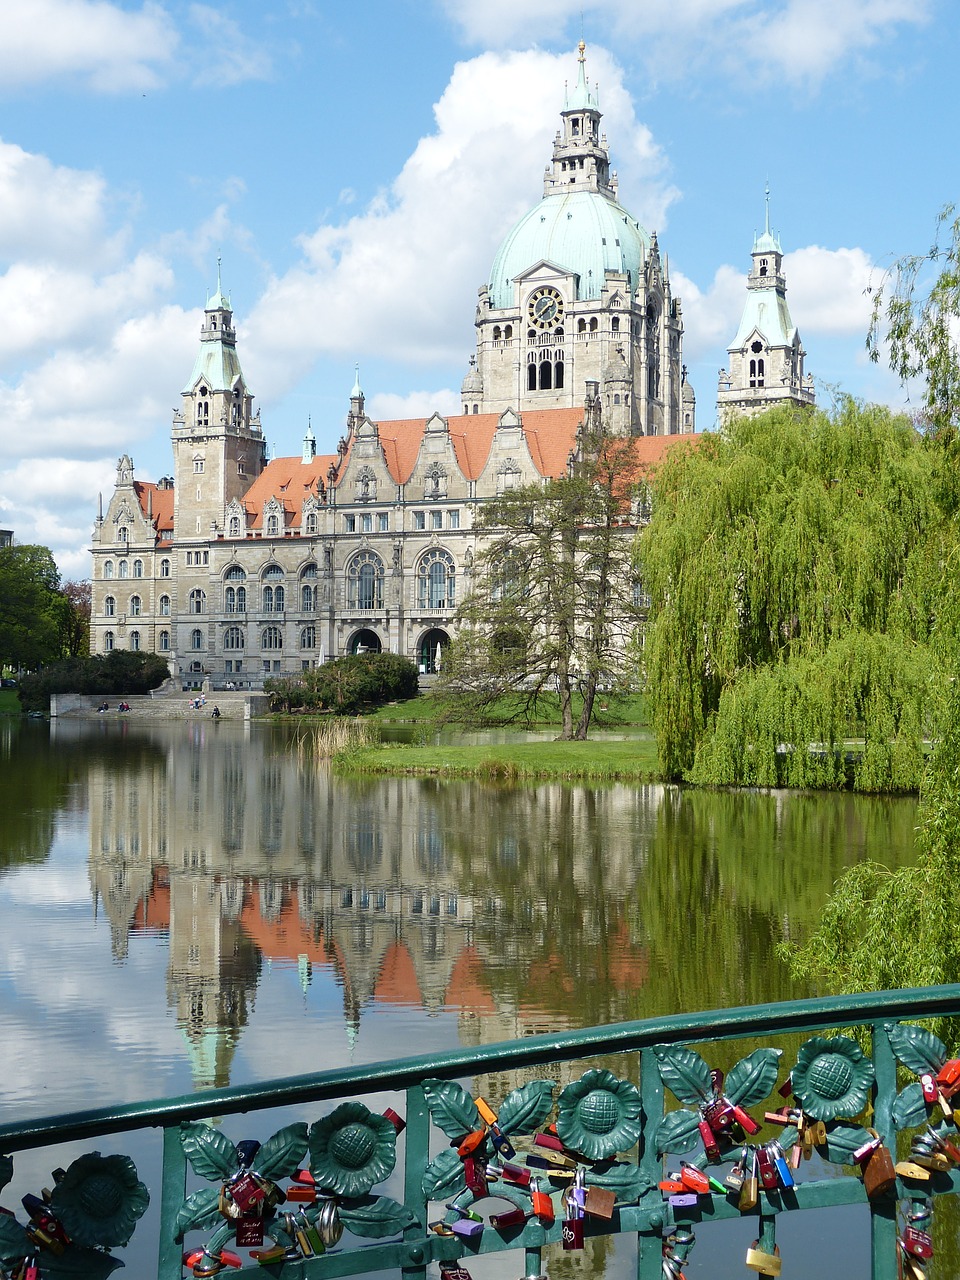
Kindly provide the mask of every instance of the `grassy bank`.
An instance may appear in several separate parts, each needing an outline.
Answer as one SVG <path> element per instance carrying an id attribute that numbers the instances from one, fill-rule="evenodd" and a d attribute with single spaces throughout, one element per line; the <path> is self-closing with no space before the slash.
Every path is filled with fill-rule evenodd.
<path id="1" fill-rule="evenodd" d="M 17 715 L 21 714 L 21 706 L 16 689 L 0 689 L 0 715 Z"/>
<path id="2" fill-rule="evenodd" d="M 457 724 L 455 702 L 437 697 L 428 692 L 415 698 L 395 703 L 379 708 L 370 715 L 371 720 L 397 723 L 419 723 L 433 725 L 441 723 Z M 592 728 L 597 729 L 644 725 L 648 723 L 647 710 L 644 698 L 638 694 L 596 703 Z M 515 724 L 519 727 L 525 727 L 516 720 L 521 705 L 518 699 L 502 698 L 491 706 L 482 722 L 472 720 L 469 727 L 498 727 Z M 544 699 L 538 709 L 538 717 L 529 726 L 560 726 L 559 699 Z M 581 700 L 577 697 L 574 701 L 574 719 L 580 715 Z"/>
<path id="3" fill-rule="evenodd" d="M 475 746 L 433 746 L 385 745 L 360 749 L 338 755 L 335 761 L 338 772 L 467 778 L 510 781 L 545 780 L 606 782 L 621 781 L 639 782 L 655 780 L 657 764 L 655 744 L 652 739 L 608 742 L 538 742 Z"/>

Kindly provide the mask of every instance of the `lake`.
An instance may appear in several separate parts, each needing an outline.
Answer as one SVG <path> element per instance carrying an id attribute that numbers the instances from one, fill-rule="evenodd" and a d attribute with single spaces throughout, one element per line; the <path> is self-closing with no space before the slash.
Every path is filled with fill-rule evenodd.
<path id="1" fill-rule="evenodd" d="M 198 720 L 141 727 L 134 721 L 0 721 L 0 868 L 0 1054 L 8 1119 L 110 1104 L 624 1019 L 816 994 L 792 981 L 776 945 L 805 936 L 843 869 L 867 857 L 894 867 L 914 858 L 915 800 L 842 794 L 716 793 L 656 785 L 591 787 L 541 783 L 520 787 L 432 780 L 335 777 L 306 753 L 294 729 L 265 725 Z M 16 1196 L 49 1183 L 50 1153 L 17 1158 Z M 739 1235 L 726 1272 L 711 1255 L 698 1260 L 710 1276 L 743 1275 Z M 157 1152 L 134 1152 L 126 1140 L 147 1182 Z M 149 1256 L 149 1234 L 130 1247 Z M 621 1270 L 614 1249 L 607 1274 Z M 867 1275 L 851 1262 L 844 1275 Z"/>

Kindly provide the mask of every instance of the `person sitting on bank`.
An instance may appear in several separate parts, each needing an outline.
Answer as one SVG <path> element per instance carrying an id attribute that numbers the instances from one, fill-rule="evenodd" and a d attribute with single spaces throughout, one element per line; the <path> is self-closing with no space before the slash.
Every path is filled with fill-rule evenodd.
<path id="1" fill-rule="evenodd" d="M 221 715 L 218 705 L 214 705 L 212 713 L 212 718 L 219 719 Z"/>

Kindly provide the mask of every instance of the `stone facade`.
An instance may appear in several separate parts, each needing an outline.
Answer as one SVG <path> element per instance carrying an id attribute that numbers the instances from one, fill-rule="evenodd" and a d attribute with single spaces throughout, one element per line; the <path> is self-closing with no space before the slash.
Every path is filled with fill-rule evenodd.
<path id="1" fill-rule="evenodd" d="M 173 475 L 155 484 L 138 481 L 129 455 L 119 459 L 114 494 L 94 527 L 91 649 L 101 653 L 117 647 L 161 652 L 184 683 L 256 689 L 267 675 L 290 674 L 344 653 L 384 649 L 410 656 L 426 674 L 440 665 L 479 549 L 475 528 L 478 506 L 508 489 L 565 473 L 578 454 L 582 423 L 633 439 L 639 465 L 653 465 L 672 441 L 695 429 L 695 404 L 682 367 L 682 319 L 657 242 L 619 205 L 595 96 L 586 79 L 581 45 L 578 84 L 564 105 L 542 201 L 506 236 L 478 300 L 476 355 L 462 387 L 462 415 L 398 421 L 371 421 L 358 378 L 336 454 L 319 456 L 309 428 L 299 456 L 267 460 L 263 432 L 238 357 L 232 307 L 219 286 L 207 303 L 197 359 L 172 425 Z"/>

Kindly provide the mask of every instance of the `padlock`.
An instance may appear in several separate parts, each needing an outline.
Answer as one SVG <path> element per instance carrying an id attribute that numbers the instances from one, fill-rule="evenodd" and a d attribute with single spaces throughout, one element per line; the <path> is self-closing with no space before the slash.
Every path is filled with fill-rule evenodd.
<path id="1" fill-rule="evenodd" d="M 557 1170 L 572 1170 L 576 1168 L 576 1161 L 558 1152 L 548 1148 L 542 1148 L 536 1153 L 528 1153 L 525 1158 L 527 1165 L 532 1168 L 547 1170 L 552 1174 Z"/>
<path id="2" fill-rule="evenodd" d="M 466 1135 L 461 1139 L 452 1141 L 451 1145 L 456 1147 L 459 1155 L 463 1157 L 472 1155 L 485 1142 L 487 1130 L 485 1126 Z"/>
<path id="3" fill-rule="evenodd" d="M 501 1174 L 506 1181 L 523 1186 L 529 1185 L 531 1180 L 531 1174 L 529 1169 L 524 1167 L 505 1162 L 501 1166 Z"/>
<path id="4" fill-rule="evenodd" d="M 286 1199 L 286 1194 L 277 1184 L 253 1171 L 252 1177 L 263 1194 L 263 1206 L 261 1211 L 265 1212 L 282 1204 Z"/>
<path id="5" fill-rule="evenodd" d="M 262 1266 L 269 1266 L 284 1261 L 286 1256 L 287 1251 L 285 1247 L 281 1245 L 277 1245 L 268 1250 L 251 1252 L 252 1259 Z"/>
<path id="6" fill-rule="evenodd" d="M 478 1238 L 482 1233 L 484 1229 L 484 1225 L 483 1221 L 477 1221 L 471 1218 L 463 1217 L 450 1224 L 450 1228 L 453 1233 L 458 1236 L 469 1239 Z"/>
<path id="7" fill-rule="evenodd" d="M 615 1209 L 616 1195 L 614 1191 L 594 1186 L 587 1186 L 583 1208 L 586 1214 L 606 1220 L 611 1220 Z"/>
<path id="8" fill-rule="evenodd" d="M 263 1208 L 267 1193 L 257 1180 L 249 1171 L 227 1184 L 230 1198 L 239 1209 L 242 1214 L 250 1214 Z"/>
<path id="9" fill-rule="evenodd" d="M 781 1271 L 781 1260 L 778 1245 L 773 1254 L 762 1251 L 758 1247 L 756 1239 L 746 1253 L 746 1266 L 764 1275 L 774 1277 L 780 1276 Z"/>
<path id="10" fill-rule="evenodd" d="M 699 1205 L 699 1198 L 697 1194 L 693 1192 L 683 1192 L 685 1193 L 671 1194 L 668 1198 L 668 1203 L 675 1209 L 684 1209 L 694 1208 Z"/>
<path id="11" fill-rule="evenodd" d="M 236 1144 L 236 1152 L 239 1165 L 241 1169 L 247 1169 L 251 1167 L 256 1156 L 261 1148 L 261 1143 L 256 1140 L 244 1140 Z"/>
<path id="12" fill-rule="evenodd" d="M 23 1280 L 40 1280 L 40 1273 L 38 1264 L 36 1258 L 31 1258 L 26 1264 L 23 1273 Z"/>
<path id="13" fill-rule="evenodd" d="M 193 1265 L 193 1276 L 203 1279 L 217 1275 L 223 1268 L 224 1264 L 220 1255 L 213 1255 L 203 1250 L 200 1257 Z"/>
<path id="14" fill-rule="evenodd" d="M 727 1174 L 724 1180 L 724 1187 L 727 1192 L 733 1192 L 739 1194 L 743 1187 L 745 1179 L 744 1170 L 742 1164 L 738 1161 Z"/>
<path id="15" fill-rule="evenodd" d="M 930 1105 L 937 1103 L 938 1089 L 936 1079 L 934 1075 L 930 1073 L 925 1073 L 920 1076 L 920 1081 L 924 1103 Z"/>
<path id="16" fill-rule="evenodd" d="M 467 1156 L 462 1161 L 467 1188 L 479 1199 L 486 1197 L 488 1193 L 488 1185 L 485 1170 L 485 1162 L 475 1157 Z"/>
<path id="17" fill-rule="evenodd" d="M 551 1196 L 540 1189 L 539 1179 L 534 1179 L 531 1184 L 532 1190 L 533 1211 L 543 1224 L 553 1223 L 555 1215 Z"/>
<path id="18" fill-rule="evenodd" d="M 906 1253 L 923 1261 L 930 1259 L 933 1255 L 933 1246 L 931 1233 L 911 1225 L 905 1228 L 901 1238 L 901 1244 Z"/>
<path id="19" fill-rule="evenodd" d="M 744 1182 L 738 1200 L 738 1207 L 741 1212 L 755 1208 L 758 1202 L 759 1190 L 757 1172 L 756 1156 L 754 1152 L 750 1162 L 749 1172 L 745 1172 Z"/>
<path id="20" fill-rule="evenodd" d="M 929 1181 L 931 1177 L 930 1170 L 910 1161 L 901 1161 L 896 1164 L 895 1171 L 898 1176 L 909 1180 L 920 1181 Z"/>
<path id="21" fill-rule="evenodd" d="M 223 1217 L 229 1220 L 237 1220 L 243 1215 L 239 1205 L 234 1202 L 228 1188 L 224 1185 L 219 1193 L 218 1206 L 218 1210 Z"/>
<path id="22" fill-rule="evenodd" d="M 235 1233 L 235 1240 L 238 1247 L 243 1248 L 259 1248 L 264 1242 L 264 1222 L 261 1216 L 243 1216 L 236 1222 Z"/>
<path id="23" fill-rule="evenodd" d="M 703 1118 L 715 1135 L 720 1135 L 727 1132 L 733 1125 L 735 1119 L 733 1105 L 725 1098 L 720 1098 L 702 1108 Z"/>
<path id="24" fill-rule="evenodd" d="M 296 1217 L 299 1231 L 306 1237 L 314 1255 L 324 1254 L 326 1246 L 317 1227 L 310 1221 L 304 1210 L 300 1210 Z M 298 1233 L 298 1241 L 300 1237 Z"/>
<path id="25" fill-rule="evenodd" d="M 465 1208 L 458 1203 L 459 1198 L 465 1193 L 462 1192 L 451 1201 L 446 1203 L 445 1207 L 450 1211 L 464 1218 L 479 1222 L 483 1221 L 482 1215 L 472 1208 Z"/>
<path id="26" fill-rule="evenodd" d="M 936 1082 L 940 1088 L 948 1097 L 960 1090 L 960 1058 L 948 1060 L 939 1070 L 936 1076 Z"/>
<path id="27" fill-rule="evenodd" d="M 393 1126 L 398 1136 L 406 1127 L 406 1121 L 393 1109 L 388 1107 L 383 1111 L 383 1115 Z"/>
<path id="28" fill-rule="evenodd" d="M 772 1190 L 778 1186 L 778 1179 L 771 1155 L 766 1147 L 760 1147 L 757 1151 L 757 1159 L 760 1181 L 765 1190 Z"/>
<path id="29" fill-rule="evenodd" d="M 783 1084 L 778 1089 L 778 1093 L 781 1097 L 788 1098 L 792 1095 L 793 1091 L 792 1080 L 792 1074 L 787 1076 Z"/>
<path id="30" fill-rule="evenodd" d="M 584 1246 L 584 1221 L 582 1217 L 576 1216 L 567 1216 L 562 1223 L 561 1234 L 562 1248 L 566 1251 L 582 1250 Z"/>
<path id="31" fill-rule="evenodd" d="M 796 1185 L 783 1151 L 778 1142 L 769 1144 L 776 1174 L 780 1184 L 785 1189 L 791 1189 Z"/>
<path id="32" fill-rule="evenodd" d="M 451 1261 L 441 1259 L 439 1263 L 440 1277 L 444 1280 L 472 1280 L 470 1274 L 460 1261 Z"/>
<path id="33" fill-rule="evenodd" d="M 490 1225 L 499 1230 L 508 1229 L 525 1223 L 528 1215 L 521 1207 L 515 1207 L 489 1217 Z"/>
<path id="34" fill-rule="evenodd" d="M 709 1124 L 705 1119 L 701 1118 L 698 1124 L 700 1134 L 708 1160 L 712 1163 L 719 1163 L 720 1159 L 720 1152 L 714 1132 Z"/>
<path id="35" fill-rule="evenodd" d="M 336 1198 L 332 1196 L 326 1196 L 318 1201 L 318 1208 L 315 1218 L 315 1224 L 325 1248 L 329 1249 L 336 1246 L 343 1234 L 343 1225 L 340 1216 Z"/>
<path id="36" fill-rule="evenodd" d="M 853 1152 L 852 1157 L 852 1162 L 860 1166 L 864 1164 L 882 1144 L 882 1140 L 879 1135 L 874 1133 L 868 1140 Z"/>
<path id="37" fill-rule="evenodd" d="M 685 1188 L 683 1183 L 678 1176 L 674 1175 L 658 1182 L 658 1186 L 661 1191 L 667 1194 L 681 1194 L 685 1192 Z"/>
<path id="38" fill-rule="evenodd" d="M 740 1106 L 733 1104 L 732 1107 L 733 1114 L 736 1121 L 747 1135 L 754 1135 L 760 1131 L 761 1125 Z"/>
<path id="39" fill-rule="evenodd" d="M 698 1194 L 709 1194 L 710 1188 L 709 1180 L 706 1175 L 687 1162 L 681 1161 L 680 1180 L 686 1190 Z"/>

